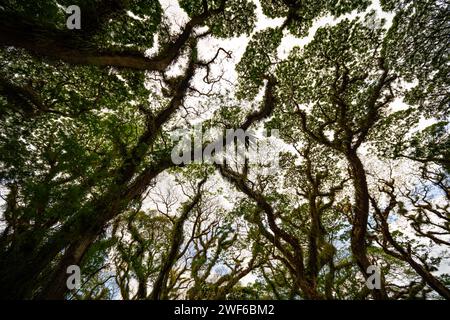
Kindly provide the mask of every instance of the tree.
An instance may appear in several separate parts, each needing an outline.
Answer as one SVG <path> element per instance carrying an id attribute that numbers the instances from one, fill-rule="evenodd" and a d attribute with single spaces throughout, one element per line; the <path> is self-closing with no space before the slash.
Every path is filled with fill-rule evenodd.
<path id="1" fill-rule="evenodd" d="M 0 238 L 0 297 L 7 299 L 178 299 L 272 298 L 277 299 L 378 299 L 450 298 L 448 275 L 437 272 L 449 256 L 435 257 L 435 252 L 449 246 L 449 71 L 448 62 L 449 2 L 440 0 L 382 0 L 377 10 L 391 13 L 392 21 L 379 18 L 371 1 L 221 0 L 178 0 L 174 6 L 178 17 L 169 16 L 163 1 L 123 0 L 42 1 L 34 3 L 6 0 L 0 7 L 0 188 L 2 199 Z M 252 130 L 279 129 L 280 167 L 274 171 L 267 167 L 273 152 L 265 150 L 260 164 L 230 159 L 220 163 L 175 163 L 171 159 L 177 143 L 172 136 L 177 129 L 191 130 L 199 123 L 214 132 L 191 150 L 192 156 L 209 149 L 208 143 L 223 145 L 227 152 L 236 147 L 220 133 L 230 129 Z M 66 282 L 68 265 L 82 267 L 82 287 L 69 293 Z M 76 4 L 81 10 L 81 29 L 67 29 L 65 7 Z M 298 39 L 311 35 L 313 40 L 291 50 L 286 58 L 279 54 L 288 36 Z M 373 264 L 382 269 L 381 288 L 370 290 L 365 284 Z M 244 51 L 238 62 L 228 46 L 241 40 Z M 258 24 L 264 18 L 281 18 L 267 29 Z M 399 166 L 399 176 L 387 175 L 387 165 Z M 242 140 L 245 152 L 255 143 L 253 137 Z M 331 19 L 319 29 L 312 28 L 323 16 Z M 395 226 L 402 223 L 406 226 L 402 233 Z M 171 186 L 171 190 L 161 191 L 160 186 Z"/>

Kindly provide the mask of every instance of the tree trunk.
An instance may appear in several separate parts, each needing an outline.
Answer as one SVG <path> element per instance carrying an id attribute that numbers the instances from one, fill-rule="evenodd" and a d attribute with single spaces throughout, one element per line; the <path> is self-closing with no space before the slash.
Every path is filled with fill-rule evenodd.
<path id="1" fill-rule="evenodd" d="M 351 248 L 353 256 L 360 270 L 366 279 L 371 275 L 366 272 L 368 268 L 371 264 L 367 256 L 367 250 L 366 237 L 369 212 L 369 195 L 366 174 L 363 165 L 355 150 L 351 150 L 345 154 L 350 166 L 355 195 L 355 200 L 352 229 L 351 234 Z M 373 297 L 378 300 L 387 299 L 387 296 L 384 289 L 384 284 L 382 280 L 381 289 L 376 289 L 372 290 Z"/>
<path id="2" fill-rule="evenodd" d="M 88 235 L 79 240 L 71 245 L 67 250 L 57 267 L 51 278 L 47 283 L 46 287 L 42 290 L 38 296 L 38 299 L 63 300 L 65 296 L 68 291 L 67 283 L 66 283 L 68 276 L 67 271 L 67 267 L 71 265 L 76 265 L 80 266 L 80 262 L 90 246 L 96 239 L 96 235 Z"/>

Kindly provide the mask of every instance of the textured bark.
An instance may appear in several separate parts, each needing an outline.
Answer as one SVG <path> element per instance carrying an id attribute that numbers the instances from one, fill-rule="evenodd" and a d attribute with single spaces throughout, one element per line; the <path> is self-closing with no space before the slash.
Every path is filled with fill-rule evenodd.
<path id="1" fill-rule="evenodd" d="M 53 235 L 39 251 L 26 257 L 25 262 L 22 257 L 18 259 L 14 254 L 5 257 L 5 264 L 21 266 L 17 270 L 1 269 L 7 273 L 0 277 L 0 297 L 11 298 L 23 298 L 32 296 L 35 280 L 57 255 L 65 248 L 70 248 L 74 244 L 73 250 L 81 250 L 80 258 L 89 247 L 83 245 L 79 247 L 75 244 L 81 239 L 92 239 L 102 231 L 106 223 L 122 212 L 130 201 L 141 194 L 156 175 L 173 165 L 169 158 L 161 160 L 141 173 L 131 182 L 133 177 L 137 172 L 144 158 L 154 141 L 161 127 L 180 107 L 188 89 L 196 68 L 195 64 L 196 58 L 194 49 L 188 66 L 182 79 L 175 85 L 173 97 L 169 105 L 152 119 L 147 119 L 147 127 L 136 145 L 125 159 L 119 169 L 114 173 L 115 179 L 110 188 L 101 198 L 91 203 L 91 210 L 87 209 L 78 213 L 62 226 L 60 230 Z M 67 250 L 62 259 L 65 266 L 60 265 L 50 277 L 55 283 L 55 288 L 62 288 L 68 261 L 73 261 L 71 250 Z M 40 296 L 45 297 L 47 292 L 41 292 Z M 7 293 L 15 291 L 14 295 Z M 17 282 L 21 284 L 18 289 Z"/>
<path id="2" fill-rule="evenodd" d="M 355 260 L 361 272 L 362 272 L 366 279 L 371 275 L 366 272 L 368 268 L 371 264 L 367 255 L 367 245 L 366 241 L 367 227 L 369 212 L 369 193 L 367 183 L 366 174 L 362 163 L 355 151 L 349 151 L 346 155 L 347 160 L 350 165 L 350 167 L 355 194 L 355 199 L 353 219 L 351 235 L 351 249 Z M 382 289 L 373 289 L 372 294 L 375 299 L 388 299 L 384 289 L 384 285 L 382 282 Z"/>
<path id="3" fill-rule="evenodd" d="M 55 276 L 50 279 L 47 284 L 37 297 L 39 299 L 57 300 L 57 299 L 61 300 L 65 298 L 65 295 L 68 290 L 66 282 L 69 275 L 67 273 L 67 267 L 71 265 L 76 265 L 80 266 L 83 257 L 87 250 L 90 246 L 96 239 L 96 235 L 88 235 L 74 243 L 70 245 L 63 257 L 63 258 L 59 263 L 54 274 Z"/>

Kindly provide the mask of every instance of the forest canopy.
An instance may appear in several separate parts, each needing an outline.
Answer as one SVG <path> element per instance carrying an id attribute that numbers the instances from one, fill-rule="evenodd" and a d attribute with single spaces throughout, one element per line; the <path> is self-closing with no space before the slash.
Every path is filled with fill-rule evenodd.
<path id="1" fill-rule="evenodd" d="M 42 0 L 2 0 L 0 8 L 0 299 L 193 299 L 324 299 L 357 300 L 450 299 L 450 1 L 444 0 Z M 76 287 L 69 287 L 69 268 L 78 267 L 81 279 Z M 182 151 L 190 161 L 173 161 Z M 250 149 L 259 149 L 251 159 Z"/>

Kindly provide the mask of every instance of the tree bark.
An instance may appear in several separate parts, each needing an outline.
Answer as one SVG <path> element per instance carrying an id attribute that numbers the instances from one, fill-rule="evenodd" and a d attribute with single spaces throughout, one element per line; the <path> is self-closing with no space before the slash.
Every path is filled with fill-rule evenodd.
<path id="1" fill-rule="evenodd" d="M 80 266 L 81 261 L 87 250 L 90 246 L 96 239 L 96 235 L 87 235 L 76 242 L 70 245 L 59 264 L 55 272 L 55 276 L 50 279 L 47 284 L 37 297 L 37 299 L 54 300 L 60 300 L 64 299 L 66 294 L 68 290 L 66 281 L 68 277 L 67 271 L 67 267 L 71 265 L 75 265 Z"/>
<path id="2" fill-rule="evenodd" d="M 173 229 L 171 237 L 171 243 L 168 255 L 167 255 L 156 280 L 155 281 L 151 295 L 151 300 L 158 300 L 162 298 L 167 285 L 167 281 L 170 271 L 177 260 L 180 248 L 183 242 L 183 230 L 184 224 L 187 219 L 189 214 L 193 209 L 199 202 L 201 198 L 201 192 L 200 187 L 207 181 L 204 179 L 197 185 L 197 192 L 193 199 L 188 205 L 184 207 L 183 211 L 180 217 L 176 219 Z"/>

